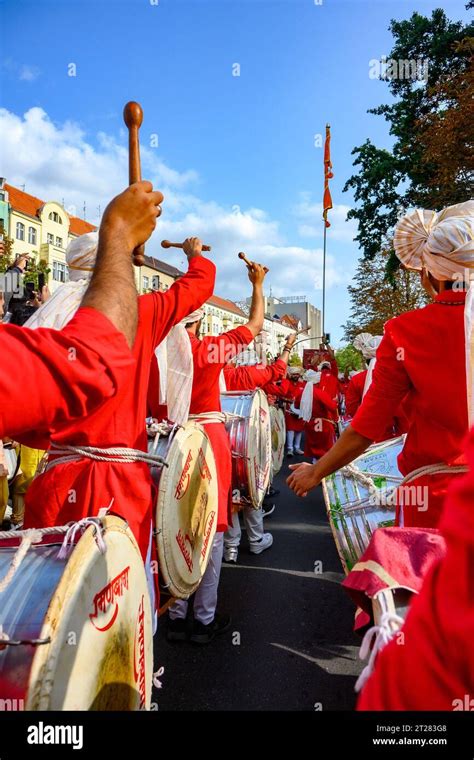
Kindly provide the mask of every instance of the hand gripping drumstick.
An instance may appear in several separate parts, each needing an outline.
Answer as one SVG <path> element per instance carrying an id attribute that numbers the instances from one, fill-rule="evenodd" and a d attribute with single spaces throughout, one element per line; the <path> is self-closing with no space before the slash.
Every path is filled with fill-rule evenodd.
<path id="1" fill-rule="evenodd" d="M 248 268 L 251 268 L 253 265 L 251 261 L 249 261 L 244 252 L 239 252 L 238 255 L 239 258 L 244 261 Z M 268 268 L 264 266 L 263 268 L 266 274 L 269 270 Z"/>
<path id="2" fill-rule="evenodd" d="M 161 245 L 162 247 L 166 249 L 171 248 L 176 248 L 183 249 L 184 243 L 181 243 L 171 242 L 167 240 L 162 240 Z M 212 250 L 211 246 L 207 245 L 202 245 L 202 251 L 210 251 Z"/>
<path id="3" fill-rule="evenodd" d="M 143 120 L 143 112 L 141 107 L 137 102 L 131 101 L 125 105 L 123 115 L 124 121 L 129 131 L 129 185 L 141 181 L 141 167 L 139 141 L 139 129 Z M 144 248 L 144 243 L 136 248 L 133 253 L 133 262 L 135 266 L 141 266 L 145 263 Z"/>

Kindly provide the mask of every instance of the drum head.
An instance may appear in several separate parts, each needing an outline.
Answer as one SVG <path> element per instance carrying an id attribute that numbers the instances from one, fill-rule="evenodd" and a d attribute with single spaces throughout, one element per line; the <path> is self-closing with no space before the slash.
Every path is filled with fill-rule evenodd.
<path id="1" fill-rule="evenodd" d="M 177 598 L 188 598 L 198 586 L 207 566 L 217 525 L 218 501 L 217 470 L 210 442 L 203 428 L 195 423 L 188 423 L 178 430 L 166 446 L 166 461 L 169 466 L 162 468 L 159 484 L 156 512 L 156 525 L 160 572 L 170 594 Z"/>
<path id="2" fill-rule="evenodd" d="M 272 465 L 273 475 L 276 475 L 281 469 L 284 456 L 284 447 L 286 431 L 285 421 L 283 411 L 275 406 L 270 406 L 271 424 L 272 459 Z"/>
<path id="3" fill-rule="evenodd" d="M 254 395 L 250 410 L 249 421 L 248 452 L 248 477 L 250 496 L 253 506 L 257 509 L 261 507 L 270 483 L 272 454 L 270 410 L 266 396 L 262 390 L 258 389 Z"/>
<path id="4" fill-rule="evenodd" d="M 143 561 L 135 539 L 124 521 L 117 517 L 107 516 L 102 521 L 106 552 L 101 554 L 96 541 L 94 527 L 89 527 L 71 553 L 49 605 L 39 638 L 51 640 L 49 644 L 37 645 L 31 669 L 25 710 L 137 710 L 150 708 L 153 661 L 151 609 Z"/>

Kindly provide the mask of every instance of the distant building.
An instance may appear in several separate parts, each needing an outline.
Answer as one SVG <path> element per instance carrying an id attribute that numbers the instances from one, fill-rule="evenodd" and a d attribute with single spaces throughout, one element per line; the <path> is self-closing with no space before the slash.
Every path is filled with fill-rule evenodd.
<path id="1" fill-rule="evenodd" d="M 287 322 L 293 320 L 295 325 L 300 324 L 302 328 L 309 327 L 308 335 L 310 339 L 300 343 L 297 348 L 302 352 L 303 348 L 316 348 L 321 340 L 322 334 L 321 311 L 308 301 L 306 296 L 290 296 L 277 298 L 273 296 L 265 297 L 265 312 L 267 316 L 276 319 Z M 301 336 L 301 339 L 305 338 L 306 334 Z"/>
<path id="2" fill-rule="evenodd" d="M 44 201 L 8 184 L 0 177 L 0 220 L 8 237 L 13 240 L 12 251 L 14 255 L 27 253 L 37 260 L 42 260 L 46 262 L 50 271 L 48 283 L 51 292 L 68 279 L 68 272 L 65 255 L 69 242 L 81 235 L 97 229 L 94 225 L 67 212 L 63 205 L 56 201 Z M 150 256 L 145 256 L 145 266 L 134 268 L 138 292 L 143 293 L 153 290 L 167 290 L 183 272 Z"/>

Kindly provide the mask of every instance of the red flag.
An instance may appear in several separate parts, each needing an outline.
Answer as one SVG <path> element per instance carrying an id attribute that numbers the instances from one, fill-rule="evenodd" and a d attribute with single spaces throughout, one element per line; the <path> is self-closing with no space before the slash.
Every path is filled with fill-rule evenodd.
<path id="1" fill-rule="evenodd" d="M 324 151 L 324 186 L 323 209 L 323 217 L 326 227 L 330 227 L 330 223 L 327 219 L 328 210 L 333 208 L 331 193 L 329 187 L 329 180 L 333 178 L 332 168 L 332 164 L 330 156 L 330 126 L 326 124 L 326 135 Z"/>

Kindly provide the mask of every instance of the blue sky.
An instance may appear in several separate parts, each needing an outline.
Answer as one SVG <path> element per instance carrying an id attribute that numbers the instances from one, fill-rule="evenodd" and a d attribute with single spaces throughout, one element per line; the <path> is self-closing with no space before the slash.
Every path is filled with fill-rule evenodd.
<path id="1" fill-rule="evenodd" d="M 320 6 L 312 0 L 158 0 L 78 0 L 4 0 L 0 2 L 2 31 L 1 88 L 2 121 L 7 132 L 0 169 L 8 180 L 45 199 L 58 199 L 80 216 L 85 201 L 89 221 L 98 222 L 98 209 L 127 183 L 126 139 L 121 112 L 126 100 L 137 99 L 146 113 L 142 131 L 143 173 L 166 193 L 163 218 L 147 251 L 180 266 L 180 254 L 165 254 L 159 246 L 160 238 L 200 234 L 212 245 L 219 271 L 217 293 L 238 300 L 248 295 L 248 284 L 235 254 L 242 249 L 270 264 L 269 282 L 275 295 L 306 295 L 316 306 L 321 304 L 320 275 L 323 226 L 319 215 L 322 192 L 322 149 L 314 147 L 314 136 L 331 122 L 334 177 L 331 186 L 335 208 L 328 237 L 328 281 L 326 325 L 337 342 L 341 335 L 340 324 L 348 317 L 347 289 L 358 255 L 353 226 L 343 222 L 352 198 L 341 190 L 351 172 L 351 149 L 369 137 L 379 146 L 391 146 L 384 121 L 365 112 L 390 98 L 385 84 L 368 77 L 369 61 L 390 52 L 389 19 L 409 17 L 414 10 L 427 14 L 441 3 L 428 0 L 324 0 Z M 464 0 L 442 3 L 451 19 L 467 19 Z M 76 77 L 67 76 L 69 63 L 76 64 Z M 240 64 L 240 77 L 231 75 L 234 63 Z M 151 147 L 150 135 L 158 134 L 158 147 Z"/>

